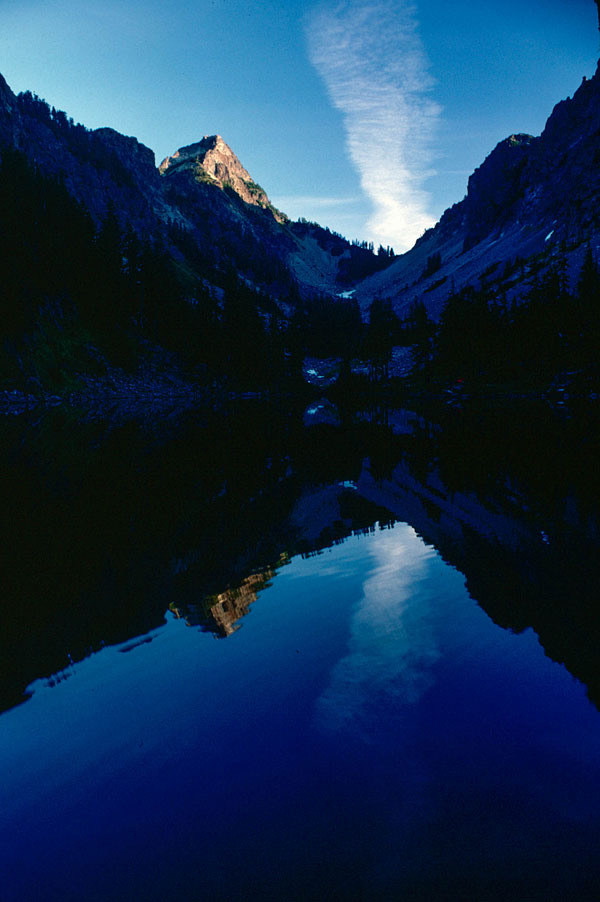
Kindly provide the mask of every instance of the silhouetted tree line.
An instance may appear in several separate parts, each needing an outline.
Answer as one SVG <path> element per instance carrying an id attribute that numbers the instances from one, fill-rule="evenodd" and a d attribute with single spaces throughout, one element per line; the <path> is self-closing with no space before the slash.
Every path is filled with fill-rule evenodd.
<path id="1" fill-rule="evenodd" d="M 283 264 L 258 257 L 257 267 L 270 266 L 274 286 L 269 295 L 256 289 L 247 272 L 240 274 L 204 253 L 197 237 L 174 225 L 169 236 L 182 256 L 138 236 L 132 228 L 123 228 L 112 211 L 98 228 L 86 210 L 70 195 L 60 178 L 44 175 L 18 151 L 4 149 L 0 169 L 0 374 L 21 373 L 43 384 L 57 382 L 103 358 L 129 368 L 151 357 L 154 345 L 173 353 L 181 368 L 201 378 L 247 390 L 291 384 L 300 377 L 303 356 L 341 357 L 347 375 L 352 358 L 367 360 L 372 382 L 387 382 L 393 346 L 400 344 L 412 345 L 417 365 L 427 378 L 444 382 L 551 382 L 558 374 L 579 372 L 597 381 L 600 337 L 600 273 L 591 248 L 586 255 L 577 286 L 568 288 L 564 262 L 557 262 L 536 279 L 525 298 L 512 303 L 487 279 L 451 295 L 437 325 L 429 319 L 423 301 L 416 303 L 401 323 L 387 299 L 376 299 L 364 324 L 356 300 L 321 296 L 303 301 Z M 284 317 L 281 300 L 294 312 Z"/>
<path id="2" fill-rule="evenodd" d="M 374 243 L 371 241 L 363 240 L 355 238 L 349 242 L 342 234 L 325 226 L 320 225 L 318 222 L 309 220 L 304 217 L 299 217 L 293 225 L 298 226 L 306 226 L 339 240 L 345 245 L 350 244 L 351 247 L 366 250 L 371 254 L 375 254 Z M 394 249 L 390 246 L 379 245 L 377 255 L 380 256 L 394 258 L 395 254 Z"/>
<path id="3" fill-rule="evenodd" d="M 367 322 L 363 322 L 358 302 L 353 299 L 344 299 L 321 296 L 308 301 L 299 302 L 290 324 L 287 341 L 290 348 L 295 349 L 297 356 L 336 357 L 342 360 L 342 374 L 348 376 L 351 360 L 359 359 L 367 363 L 370 382 L 384 383 L 389 377 L 389 368 L 393 347 L 400 344 L 411 344 L 416 338 L 398 318 L 389 299 L 375 299 L 370 308 Z"/>
<path id="4" fill-rule="evenodd" d="M 49 129 L 55 136 L 61 140 L 74 155 L 83 161 L 90 163 L 94 168 L 107 170 L 116 183 L 122 186 L 133 186 L 133 179 L 126 167 L 114 152 L 110 150 L 94 132 L 81 124 L 76 122 L 63 111 L 50 106 L 47 102 L 30 91 L 17 94 L 17 102 L 21 113 L 37 121 Z"/>
<path id="5" fill-rule="evenodd" d="M 78 329 L 81 340 L 87 334 L 90 341 L 100 339 L 116 355 L 123 352 L 128 334 L 133 328 L 149 338 L 173 337 L 173 304 L 183 307 L 172 263 L 164 251 L 148 242 L 141 242 L 132 231 L 122 231 L 114 213 L 110 213 L 98 230 L 85 209 L 69 193 L 60 179 L 44 175 L 20 153 L 5 148 L 0 167 L 0 339 L 13 345 L 43 326 L 64 333 Z"/>
<path id="6" fill-rule="evenodd" d="M 588 248 L 577 284 L 571 290 L 568 285 L 564 259 L 557 262 L 536 279 L 525 296 L 517 301 L 510 302 L 482 280 L 481 287 L 467 286 L 450 297 L 437 325 L 427 321 L 423 309 L 413 311 L 413 330 L 420 361 L 426 375 L 447 381 L 547 383 L 562 373 L 580 373 L 594 379 L 598 378 L 598 351 L 600 347 L 600 272 L 592 251 Z"/>
<path id="7" fill-rule="evenodd" d="M 289 269 L 270 245 L 269 229 L 265 230 L 265 212 L 262 208 L 245 205 L 235 192 L 230 194 L 231 201 L 244 207 L 244 215 L 253 219 L 258 234 L 264 236 L 264 240 L 249 240 L 248 229 L 234 217 L 214 215 L 209 197 L 206 204 L 207 215 L 198 218 L 198 197 L 187 189 L 183 190 L 175 183 L 170 183 L 166 185 L 167 198 L 194 222 L 194 228 L 190 229 L 178 223 L 172 223 L 168 231 L 171 242 L 182 251 L 197 273 L 221 286 L 223 272 L 227 273 L 234 263 L 243 277 L 265 287 L 269 293 L 285 300 L 296 292 L 296 282 Z M 196 185 L 196 190 L 214 192 L 213 186 Z"/>
<path id="8" fill-rule="evenodd" d="M 426 278 L 432 275 L 440 269 L 442 264 L 441 252 L 435 252 L 428 256 L 422 275 L 422 278 Z"/>
<path id="9" fill-rule="evenodd" d="M 412 346 L 416 370 L 432 383 L 501 384 L 548 386 L 564 375 L 574 387 L 580 380 L 583 387 L 600 384 L 599 354 L 600 346 L 600 269 L 592 251 L 588 248 L 576 286 L 569 288 L 565 260 L 561 259 L 538 276 L 524 296 L 511 302 L 488 279 L 497 265 L 482 277 L 480 287 L 468 286 L 450 295 L 438 323 L 430 319 L 423 300 L 416 301 L 407 315 L 400 321 L 388 299 L 376 299 L 371 306 L 368 322 L 355 342 L 356 354 L 369 362 L 371 379 L 377 382 L 387 382 L 393 346 Z M 500 283 L 522 271 L 524 262 L 518 259 L 505 265 Z M 430 272 L 436 272 L 438 261 L 435 256 L 429 265 Z"/>
<path id="10" fill-rule="evenodd" d="M 20 374 L 48 386 L 69 377 L 69 370 L 87 370 L 91 361 L 104 357 L 111 363 L 130 368 L 151 357 L 154 345 L 175 354 L 177 363 L 188 372 L 251 388 L 278 382 L 283 373 L 285 360 L 284 332 L 279 311 L 272 300 L 231 271 L 211 272 L 213 289 L 192 266 L 178 262 L 158 243 L 140 239 L 132 228 L 123 228 L 112 211 L 97 229 L 86 209 L 73 198 L 59 178 L 45 176 L 18 151 L 3 149 L 0 166 L 0 373 L 6 377 Z"/>
<path id="11" fill-rule="evenodd" d="M 338 271 L 337 282 L 340 287 L 347 287 L 376 272 L 382 271 L 393 262 L 395 256 L 393 248 L 380 245 L 376 254 L 373 243 L 356 239 L 350 242 L 339 233 L 317 223 L 301 218 L 291 225 L 292 231 L 297 235 L 303 237 L 310 234 L 324 251 L 334 257 L 338 258 Z"/>
<path id="12" fill-rule="evenodd" d="M 308 354 L 318 357 L 352 357 L 357 355 L 362 335 L 362 323 L 358 303 L 350 299 L 336 299 L 326 296 L 319 296 L 311 299 L 298 302 L 289 326 L 288 345 L 298 354 Z"/>

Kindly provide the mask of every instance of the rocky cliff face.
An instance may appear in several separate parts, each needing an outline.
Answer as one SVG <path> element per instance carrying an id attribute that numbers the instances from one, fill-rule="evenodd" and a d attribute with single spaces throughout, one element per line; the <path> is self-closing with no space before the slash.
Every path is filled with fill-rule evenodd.
<path id="1" fill-rule="evenodd" d="M 468 185 L 465 221 L 466 232 L 465 243 L 471 247 L 509 219 L 511 212 L 521 193 L 520 179 L 535 139 L 529 135 L 520 134 L 511 136 L 500 143 L 469 178 Z"/>
<path id="2" fill-rule="evenodd" d="M 219 135 L 205 137 L 199 142 L 180 148 L 171 156 L 166 157 L 159 166 L 159 171 L 162 176 L 170 177 L 175 171 L 189 171 L 197 182 L 215 185 L 222 189 L 230 187 L 245 203 L 269 210 L 280 223 L 287 218 L 273 207 L 265 191 L 255 182 L 231 149 Z"/>
<path id="3" fill-rule="evenodd" d="M 467 284 L 479 285 L 482 280 L 497 280 L 499 291 L 516 298 L 527 286 L 527 275 L 548 266 L 559 252 L 566 254 L 569 274 L 576 279 L 586 246 L 600 235 L 600 68 L 591 80 L 585 79 L 573 97 L 556 105 L 541 136 L 514 135 L 501 142 L 469 179 L 466 198 L 444 213 L 437 225 L 425 233 L 412 250 L 399 257 L 389 269 L 366 280 L 357 289 L 356 296 L 365 308 L 377 296 L 390 296 L 398 313 L 406 313 L 415 301 L 422 300 L 434 317 L 439 315 L 450 292 Z M 519 286 L 501 279 L 500 275 L 518 259 L 525 262 Z M 439 254 L 441 265 L 428 274 L 428 259 Z"/>

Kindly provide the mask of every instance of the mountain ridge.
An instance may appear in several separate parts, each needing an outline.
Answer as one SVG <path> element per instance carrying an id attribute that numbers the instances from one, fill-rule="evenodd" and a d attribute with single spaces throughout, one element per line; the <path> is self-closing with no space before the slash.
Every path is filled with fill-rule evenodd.
<path id="1" fill-rule="evenodd" d="M 202 259 L 203 278 L 222 280 L 218 274 L 234 269 L 248 282 L 278 298 L 282 293 L 309 297 L 321 293 L 336 294 L 347 288 L 349 271 L 355 280 L 387 263 L 363 247 L 355 247 L 340 235 L 335 240 L 343 246 L 322 266 L 322 246 L 330 241 L 330 231 L 312 223 L 309 236 L 304 224 L 293 223 L 272 205 L 268 197 L 220 136 L 207 136 L 200 141 L 183 147 L 157 167 L 154 152 L 138 140 L 108 127 L 89 130 L 29 91 L 16 95 L 0 75 L 0 147 L 14 147 L 45 173 L 63 180 L 70 194 L 84 205 L 98 227 L 110 213 L 114 214 L 123 230 L 132 229 L 139 238 L 161 244 L 177 259 L 182 259 L 181 243 L 172 240 L 173 227 L 187 234 L 186 246 L 195 246 L 191 256 Z M 347 266 L 344 258 L 351 258 L 352 266 Z"/>
<path id="2" fill-rule="evenodd" d="M 574 279 L 578 275 L 585 247 L 600 235 L 598 204 L 600 191 L 600 67 L 591 79 L 584 78 L 574 95 L 556 103 L 540 136 L 512 135 L 499 143 L 469 178 L 466 197 L 445 211 L 436 225 L 421 236 L 412 249 L 398 256 L 386 272 L 368 278 L 358 286 L 355 296 L 365 311 L 376 297 L 389 297 L 398 315 L 405 316 L 416 302 L 423 301 L 430 315 L 438 319 L 451 292 L 482 282 L 492 266 L 500 270 L 514 264 L 517 259 L 551 259 L 562 247 Z M 508 286 L 509 296 L 518 300 L 519 291 Z M 428 261 L 435 259 L 440 263 L 427 273 Z"/>
<path id="3" fill-rule="evenodd" d="M 431 316 L 438 318 L 452 290 L 477 283 L 490 267 L 507 268 L 517 259 L 541 255 L 561 242 L 570 244 L 569 259 L 574 273 L 581 264 L 582 247 L 599 229 L 596 201 L 600 192 L 600 76 L 598 69 L 592 79 L 585 79 L 573 96 L 556 104 L 541 135 L 514 134 L 499 143 L 469 178 L 465 198 L 445 211 L 436 225 L 422 236 L 409 251 L 392 259 L 380 260 L 342 238 L 330 240 L 332 233 L 316 224 L 293 223 L 273 207 L 266 192 L 255 181 L 220 135 L 212 135 L 180 148 L 156 166 L 153 150 L 109 127 L 88 131 L 28 92 L 17 97 L 0 75 L 0 142 L 20 148 L 46 171 L 62 175 L 70 192 L 84 203 L 98 223 L 113 209 L 123 226 L 131 226 L 138 234 L 163 240 L 173 224 L 189 232 L 208 260 L 211 256 L 218 267 L 232 266 L 253 283 L 257 277 L 251 257 L 271 259 L 303 293 L 326 292 L 334 295 L 352 289 L 365 315 L 374 298 L 388 297 L 399 316 L 405 316 L 416 302 L 423 302 Z"/>

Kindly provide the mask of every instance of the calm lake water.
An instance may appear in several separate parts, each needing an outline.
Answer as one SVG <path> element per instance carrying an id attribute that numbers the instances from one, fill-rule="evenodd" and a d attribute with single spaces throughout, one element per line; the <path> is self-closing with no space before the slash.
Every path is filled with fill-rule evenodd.
<path id="1" fill-rule="evenodd" d="M 3 712 L 0 716 L 0 900 L 348 899 L 581 900 L 598 898 L 600 817 L 600 715 L 598 711 L 598 520 L 597 433 L 587 410 L 571 416 L 549 409 L 336 413 L 337 426 L 311 422 L 302 411 L 279 412 L 249 406 L 218 419 L 195 417 L 160 424 L 76 422 L 66 413 L 4 423 L 2 489 L 6 578 L 3 602 Z"/>

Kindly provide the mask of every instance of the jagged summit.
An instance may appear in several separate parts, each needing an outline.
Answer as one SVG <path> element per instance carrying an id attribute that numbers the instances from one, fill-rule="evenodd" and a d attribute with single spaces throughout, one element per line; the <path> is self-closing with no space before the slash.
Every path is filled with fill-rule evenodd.
<path id="1" fill-rule="evenodd" d="M 285 217 L 273 208 L 265 191 L 252 178 L 232 150 L 220 135 L 203 136 L 201 141 L 179 148 L 172 156 L 168 156 L 160 163 L 159 170 L 162 176 L 170 176 L 175 172 L 190 171 L 197 182 L 213 184 L 221 188 L 230 187 L 245 202 L 271 211 L 278 221 L 282 221 Z"/>
<path id="2" fill-rule="evenodd" d="M 160 163 L 159 170 L 161 175 L 181 168 L 188 169 L 200 163 L 205 172 L 217 180 L 223 181 L 233 174 L 250 179 L 250 175 L 244 168 L 236 156 L 220 135 L 203 136 L 201 141 L 179 148 L 172 156 L 168 156 Z"/>

